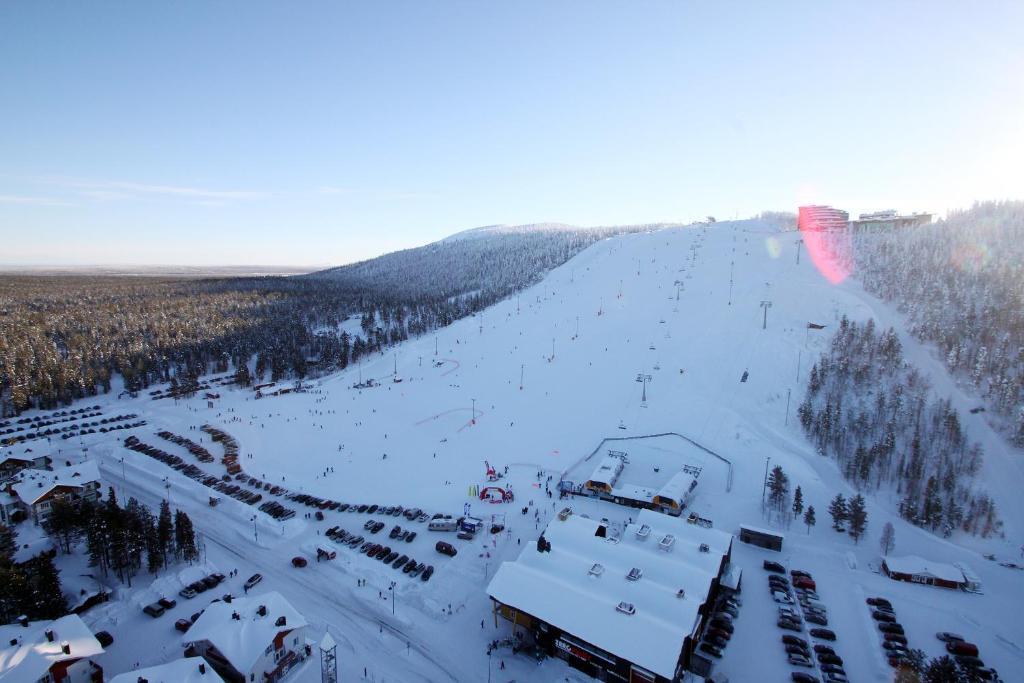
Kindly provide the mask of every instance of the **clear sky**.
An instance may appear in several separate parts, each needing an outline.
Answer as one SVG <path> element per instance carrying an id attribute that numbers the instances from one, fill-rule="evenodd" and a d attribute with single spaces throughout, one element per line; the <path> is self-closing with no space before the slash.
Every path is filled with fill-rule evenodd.
<path id="1" fill-rule="evenodd" d="M 853 212 L 886 208 L 943 212 L 979 199 L 1024 197 L 1024 1 L 972 2 L 745 2 L 478 2 L 57 2 L 10 0 L 0 3 L 0 264 L 339 264 L 430 241 L 476 225 L 553 221 L 595 225 L 750 216 L 764 209 L 794 210 L 800 202 L 834 203 Z"/>

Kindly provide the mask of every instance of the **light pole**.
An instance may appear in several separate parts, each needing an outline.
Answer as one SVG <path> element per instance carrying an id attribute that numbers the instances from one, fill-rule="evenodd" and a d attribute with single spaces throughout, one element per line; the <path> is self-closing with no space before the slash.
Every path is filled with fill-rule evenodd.
<path id="1" fill-rule="evenodd" d="M 254 525 L 254 543 L 258 544 L 257 518 L 255 514 L 250 518 Z"/>
<path id="2" fill-rule="evenodd" d="M 731 306 L 731 299 L 733 288 L 734 276 L 734 261 L 730 261 L 730 273 L 729 290 L 729 294 L 728 305 Z M 678 300 L 678 294 L 677 297 Z"/>
<path id="3" fill-rule="evenodd" d="M 796 264 L 799 265 L 800 261 L 800 252 L 801 246 L 805 242 L 801 239 L 797 241 Z"/>
<path id="4" fill-rule="evenodd" d="M 525 365 L 521 363 L 521 371 L 519 389 L 521 390 L 523 389 L 524 381 L 524 371 Z"/>
<path id="5" fill-rule="evenodd" d="M 391 600 L 393 609 L 393 617 L 395 614 L 395 595 L 394 591 L 396 584 L 393 580 L 390 583 L 389 589 L 391 592 L 392 596 Z"/>
<path id="6" fill-rule="evenodd" d="M 765 497 L 767 485 L 768 472 L 768 468 L 770 460 L 770 455 L 766 459 L 765 474 L 762 493 L 762 506 L 765 502 Z"/>
<path id="7" fill-rule="evenodd" d="M 766 329 L 767 313 L 768 309 L 772 306 L 772 301 L 768 300 L 762 300 L 759 305 L 764 309 L 763 329 Z"/>
<path id="8" fill-rule="evenodd" d="M 472 415 L 471 424 L 475 424 L 475 398 L 471 398 L 472 404 Z"/>
<path id="9" fill-rule="evenodd" d="M 643 384 L 642 393 L 642 402 L 641 407 L 647 407 L 646 387 L 646 383 L 652 380 L 652 376 L 649 374 L 641 374 L 640 377 Z"/>

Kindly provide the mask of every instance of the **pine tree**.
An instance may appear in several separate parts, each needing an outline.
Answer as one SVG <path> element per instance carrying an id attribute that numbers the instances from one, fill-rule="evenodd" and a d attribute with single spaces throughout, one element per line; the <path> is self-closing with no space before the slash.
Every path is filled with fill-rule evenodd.
<path id="1" fill-rule="evenodd" d="M 808 535 L 810 531 L 810 528 L 816 524 L 815 512 L 813 504 L 806 509 L 806 511 L 804 514 L 803 521 L 807 527 Z"/>
<path id="2" fill-rule="evenodd" d="M 16 536 L 16 532 L 6 525 L 0 523 L 0 567 L 12 565 L 18 548 Z"/>
<path id="3" fill-rule="evenodd" d="M 895 531 L 891 522 L 886 522 L 883 528 L 880 540 L 880 545 L 883 556 L 887 556 L 894 548 L 895 544 Z"/>
<path id="4" fill-rule="evenodd" d="M 769 500 L 771 504 L 777 511 L 781 512 L 784 507 L 789 489 L 789 482 L 787 476 L 778 464 L 770 472 L 767 483 L 769 492 Z"/>
<path id="5" fill-rule="evenodd" d="M 160 535 L 157 524 L 151 522 L 146 532 L 146 547 L 147 569 L 152 574 L 156 574 L 164 566 L 165 560 L 165 553 L 160 540 Z"/>
<path id="6" fill-rule="evenodd" d="M 928 479 L 925 490 L 921 516 L 923 524 L 934 530 L 938 528 L 942 521 L 943 517 L 943 506 L 940 495 L 938 483 L 935 477 L 931 475 Z"/>
<path id="7" fill-rule="evenodd" d="M 848 515 L 850 523 L 849 535 L 855 539 L 855 543 L 859 543 L 859 539 L 864 533 L 867 527 L 867 513 L 865 507 L 865 500 L 859 493 L 856 496 L 849 500 Z"/>
<path id="8" fill-rule="evenodd" d="M 65 554 L 71 553 L 71 546 L 81 538 L 82 531 L 81 516 L 77 505 L 64 498 L 58 498 L 52 502 L 49 516 L 43 521 L 42 526 L 44 530 L 56 543 Z"/>
<path id="9" fill-rule="evenodd" d="M 175 539 L 174 534 L 174 525 L 168 501 L 165 499 L 161 503 L 157 525 L 157 539 L 159 551 L 161 555 L 161 566 L 166 566 L 168 563 L 168 554 L 173 552 Z"/>
<path id="10" fill-rule="evenodd" d="M 800 486 L 798 485 L 795 490 L 792 508 L 795 517 L 799 517 L 803 512 L 803 494 Z"/>
<path id="11" fill-rule="evenodd" d="M 930 661 L 924 670 L 922 679 L 923 683 L 959 683 L 961 681 L 956 663 L 952 658 L 947 655 L 943 656 Z"/>
<path id="12" fill-rule="evenodd" d="M 194 529 L 191 521 L 187 514 L 182 511 L 178 510 L 175 515 L 175 533 L 177 552 L 183 560 L 190 564 L 198 559 L 199 555 L 196 543 Z"/>
<path id="13" fill-rule="evenodd" d="M 838 531 L 842 530 L 848 515 L 847 506 L 845 499 L 840 492 L 831 502 L 829 506 L 828 511 L 831 516 L 833 521 L 832 525 L 834 529 Z"/>
<path id="14" fill-rule="evenodd" d="M 43 553 L 30 561 L 28 570 L 29 581 L 32 587 L 32 609 L 28 615 L 32 619 L 55 619 L 66 614 L 68 610 L 67 602 L 61 587 L 58 571 L 49 555 Z"/>

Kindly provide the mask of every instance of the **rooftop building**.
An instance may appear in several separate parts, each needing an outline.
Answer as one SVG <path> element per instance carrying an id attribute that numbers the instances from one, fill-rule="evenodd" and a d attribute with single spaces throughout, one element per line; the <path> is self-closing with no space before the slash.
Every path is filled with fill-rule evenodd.
<path id="1" fill-rule="evenodd" d="M 167 663 L 140 669 L 120 674 L 110 679 L 107 683 L 224 683 L 222 679 L 202 657 L 188 657 Z"/>
<path id="2" fill-rule="evenodd" d="M 103 680 L 103 669 L 89 659 L 104 652 L 103 648 L 78 615 L 68 615 L 55 620 L 31 622 L 24 618 L 16 623 L 0 626 L 0 683 L 15 683 L 49 681 L 59 681 L 63 683 L 90 683 Z"/>

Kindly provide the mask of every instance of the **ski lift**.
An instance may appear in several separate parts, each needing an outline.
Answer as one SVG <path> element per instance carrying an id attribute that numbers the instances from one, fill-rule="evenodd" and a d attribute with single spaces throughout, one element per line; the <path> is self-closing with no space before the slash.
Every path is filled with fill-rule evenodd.
<path id="1" fill-rule="evenodd" d="M 622 430 L 626 430 L 628 428 L 624 425 L 623 421 L 620 420 L 620 422 L 618 426 L 618 429 Z"/>
<path id="2" fill-rule="evenodd" d="M 655 345 L 652 342 L 649 346 L 649 350 L 653 350 L 652 351 L 656 349 Z"/>

